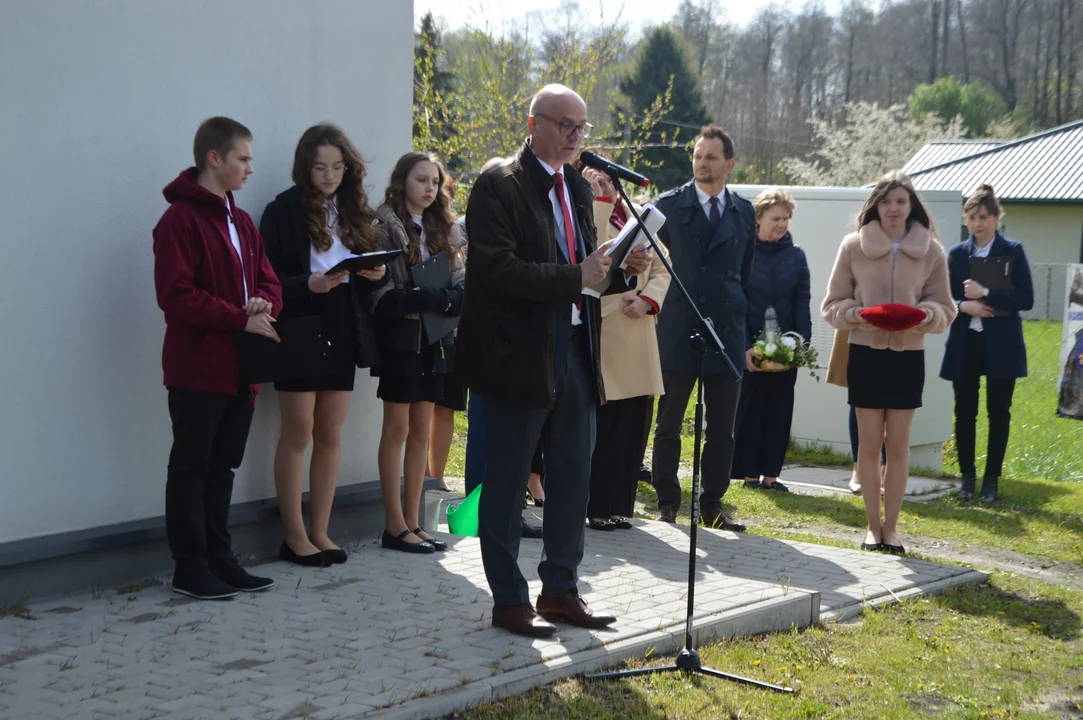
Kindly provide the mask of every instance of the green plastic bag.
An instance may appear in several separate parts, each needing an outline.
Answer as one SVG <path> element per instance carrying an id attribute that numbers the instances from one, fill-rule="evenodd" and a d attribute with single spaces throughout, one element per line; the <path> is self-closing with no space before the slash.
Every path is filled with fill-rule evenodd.
<path id="1" fill-rule="evenodd" d="M 449 505 L 447 509 L 447 516 L 449 531 L 453 534 L 462 536 L 477 537 L 479 528 L 479 506 L 482 487 L 480 483 L 462 502 L 456 505 Z"/>

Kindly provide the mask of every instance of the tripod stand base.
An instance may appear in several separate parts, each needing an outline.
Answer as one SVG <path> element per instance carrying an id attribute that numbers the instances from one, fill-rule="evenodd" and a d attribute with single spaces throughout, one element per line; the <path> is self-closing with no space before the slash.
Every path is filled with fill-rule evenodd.
<path id="1" fill-rule="evenodd" d="M 697 652 L 689 648 L 683 648 L 678 654 L 674 665 L 619 671 L 608 673 L 584 675 L 584 680 L 589 681 L 611 680 L 665 673 L 671 672 L 696 673 L 718 678 L 730 680 L 744 684 L 785 693 L 794 693 L 793 689 L 719 671 L 703 666 Z"/>

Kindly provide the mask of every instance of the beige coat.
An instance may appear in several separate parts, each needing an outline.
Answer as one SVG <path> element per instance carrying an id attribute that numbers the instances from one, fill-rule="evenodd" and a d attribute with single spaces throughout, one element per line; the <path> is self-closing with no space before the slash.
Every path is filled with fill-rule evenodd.
<path id="1" fill-rule="evenodd" d="M 607 401 L 643 396 L 663 395 L 661 367 L 656 332 L 657 315 L 645 315 L 640 318 L 630 318 L 622 312 L 622 298 L 644 294 L 662 307 L 672 278 L 662 263 L 654 257 L 647 271 L 640 276 L 637 291 L 602 297 L 601 302 L 602 323 L 600 343 L 601 351 L 601 366 Z M 610 222 L 613 203 L 595 200 L 594 205 L 595 221 L 600 240 L 615 238 L 619 232 Z M 668 250 L 659 243 L 668 260 Z"/>
<path id="2" fill-rule="evenodd" d="M 826 382 L 842 387 L 847 387 L 847 367 L 849 352 L 849 331 L 836 329 L 834 335 L 827 368 Z"/>
<path id="3" fill-rule="evenodd" d="M 924 349 L 924 334 L 943 332 L 955 318 L 957 310 L 950 292 L 945 251 L 930 231 L 918 223 L 914 222 L 895 253 L 891 239 L 883 231 L 878 221 L 872 221 L 846 237 L 840 246 L 821 311 L 826 322 L 839 330 L 849 330 L 849 343 L 898 351 Z M 859 317 L 861 310 L 890 302 L 905 304 L 927 312 L 927 321 L 909 330 L 892 332 L 876 328 Z"/>

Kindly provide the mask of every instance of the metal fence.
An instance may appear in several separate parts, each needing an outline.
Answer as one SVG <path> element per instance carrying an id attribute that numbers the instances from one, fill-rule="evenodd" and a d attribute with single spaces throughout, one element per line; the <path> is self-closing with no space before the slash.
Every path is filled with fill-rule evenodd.
<path id="1" fill-rule="evenodd" d="M 1039 320 L 1046 319 L 1058 322 L 1063 322 L 1065 290 L 1067 279 L 1068 264 L 1031 263 L 1030 267 L 1033 279 L 1035 300 L 1033 310 L 1021 314 L 1025 320 Z"/>

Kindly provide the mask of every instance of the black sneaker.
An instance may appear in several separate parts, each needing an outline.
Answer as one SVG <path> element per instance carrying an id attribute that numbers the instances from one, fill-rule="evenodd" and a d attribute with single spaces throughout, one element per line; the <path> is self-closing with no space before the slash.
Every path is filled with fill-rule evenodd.
<path id="1" fill-rule="evenodd" d="M 173 592 L 202 600 L 221 600 L 233 598 L 237 595 L 237 589 L 217 578 L 206 566 L 195 566 L 186 568 L 178 567 L 175 571 L 172 586 Z"/>
<path id="2" fill-rule="evenodd" d="M 253 592 L 265 590 L 274 586 L 274 581 L 269 578 L 255 576 L 249 573 L 233 559 L 221 562 L 211 564 L 211 571 L 217 578 L 233 588 L 247 592 Z"/>

